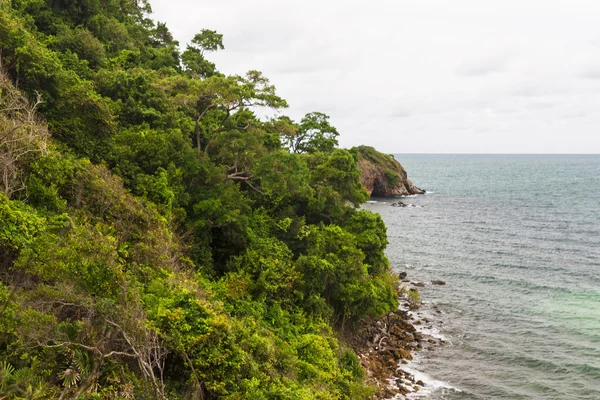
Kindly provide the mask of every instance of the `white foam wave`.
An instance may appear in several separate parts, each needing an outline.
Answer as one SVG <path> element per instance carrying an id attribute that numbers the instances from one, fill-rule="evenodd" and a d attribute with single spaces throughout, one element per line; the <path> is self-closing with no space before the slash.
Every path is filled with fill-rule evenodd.
<path id="1" fill-rule="evenodd" d="M 422 381 L 425 385 L 417 392 L 413 392 L 406 395 L 407 399 L 420 399 L 427 398 L 432 393 L 441 390 L 450 390 L 460 392 L 461 390 L 444 381 L 438 380 L 414 368 L 414 363 L 410 362 L 408 365 L 404 365 L 400 368 L 407 373 L 413 376 L 415 382 Z"/>
<path id="2" fill-rule="evenodd" d="M 433 194 L 436 192 L 434 191 L 425 191 L 425 194 Z"/>
<path id="3" fill-rule="evenodd" d="M 451 345 L 452 344 L 445 335 L 441 333 L 440 329 L 432 325 L 439 321 L 439 315 L 435 315 L 429 312 L 425 311 L 420 311 L 416 314 L 411 311 L 409 315 L 422 322 L 419 324 L 414 325 L 417 331 L 423 335 L 430 337 L 439 341 L 443 341 Z M 430 321 L 429 323 L 424 320 Z"/>
<path id="4" fill-rule="evenodd" d="M 452 344 L 447 338 L 446 336 L 442 334 L 438 328 L 431 326 L 423 326 L 417 329 L 420 333 L 426 336 L 429 336 L 440 341 L 444 341 L 445 343 Z"/>

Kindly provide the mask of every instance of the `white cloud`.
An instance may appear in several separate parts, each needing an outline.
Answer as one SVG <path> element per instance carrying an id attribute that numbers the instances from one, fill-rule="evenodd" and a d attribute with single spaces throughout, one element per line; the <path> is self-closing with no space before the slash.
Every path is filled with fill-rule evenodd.
<path id="1" fill-rule="evenodd" d="M 296 2 L 276 0 L 200 2 L 191 0 L 151 0 L 157 19 L 166 21 L 177 39 L 184 43 L 202 28 L 214 29 L 224 34 L 226 50 L 209 56 L 224 73 L 242 73 L 250 69 L 262 70 L 292 107 L 285 112 L 297 119 L 310 110 L 327 112 L 341 133 L 340 141 L 343 146 L 366 144 L 378 146 L 388 152 L 600 152 L 600 135 L 596 134 L 600 119 L 600 59 L 595 59 L 600 41 L 599 2 L 595 0 L 555 0 L 551 2 L 536 0 L 492 0 L 483 2 L 479 0 L 380 0 L 376 2 L 307 0 Z"/>

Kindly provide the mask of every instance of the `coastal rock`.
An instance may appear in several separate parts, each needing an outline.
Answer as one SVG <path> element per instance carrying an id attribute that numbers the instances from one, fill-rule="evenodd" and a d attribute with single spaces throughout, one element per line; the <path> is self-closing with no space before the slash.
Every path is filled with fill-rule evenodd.
<path id="1" fill-rule="evenodd" d="M 345 338 L 345 342 L 352 347 L 359 356 L 361 364 L 366 371 L 369 383 L 373 386 L 379 388 L 379 392 L 372 397 L 372 399 L 389 399 L 400 393 L 405 393 L 399 377 L 403 374 L 408 378 L 406 372 L 399 369 L 399 365 L 403 364 L 412 359 L 411 350 L 415 348 L 413 341 L 416 328 L 406 320 L 408 314 L 402 310 L 397 310 L 376 320 L 370 320 L 358 330 Z M 395 380 L 396 384 L 390 384 L 390 380 Z M 407 386 L 412 391 L 411 386 Z"/>
<path id="2" fill-rule="evenodd" d="M 392 351 L 394 355 L 397 360 L 403 359 L 407 360 L 411 360 L 413 359 L 411 354 L 410 351 L 406 350 L 402 348 L 395 348 L 397 349 L 393 349 Z"/>
<path id="3" fill-rule="evenodd" d="M 432 283 L 430 284 L 437 285 L 446 285 L 446 282 L 439 280 L 434 280 L 430 282 Z"/>
<path id="4" fill-rule="evenodd" d="M 358 154 L 358 166 L 361 172 L 360 180 L 362 184 L 371 196 L 380 197 L 386 197 L 403 196 L 417 194 L 423 194 L 426 192 L 417 187 L 407 178 L 407 174 L 401 164 L 390 155 L 384 154 L 368 146 L 359 146 L 356 150 Z"/>

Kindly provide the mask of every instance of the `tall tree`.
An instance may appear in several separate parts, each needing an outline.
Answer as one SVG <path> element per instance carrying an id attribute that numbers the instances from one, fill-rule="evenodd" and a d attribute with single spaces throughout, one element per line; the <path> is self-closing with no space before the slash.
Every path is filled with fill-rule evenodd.
<path id="1" fill-rule="evenodd" d="M 205 59 L 206 53 L 213 52 L 224 49 L 223 40 L 223 35 L 211 30 L 203 29 L 200 33 L 196 34 L 182 55 L 182 61 L 186 70 L 192 77 L 199 78 L 206 78 L 212 76 L 216 73 L 216 65 Z"/>
<path id="2" fill-rule="evenodd" d="M 288 119 L 278 119 L 275 126 L 281 129 L 282 140 L 292 153 L 313 153 L 318 151 L 323 152 L 330 152 L 339 145 L 337 138 L 339 134 L 336 128 L 329 123 L 329 116 L 323 113 L 317 112 L 313 112 L 305 115 L 298 126 Z"/>

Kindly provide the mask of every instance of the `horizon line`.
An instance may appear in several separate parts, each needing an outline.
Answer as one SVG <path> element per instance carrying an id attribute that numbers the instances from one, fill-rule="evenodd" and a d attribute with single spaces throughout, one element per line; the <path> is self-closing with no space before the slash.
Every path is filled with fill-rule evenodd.
<path id="1" fill-rule="evenodd" d="M 393 152 L 388 154 L 411 155 L 575 155 L 596 156 L 600 155 L 600 153 L 483 153 L 467 152 L 465 153 L 437 152 L 426 153 L 422 152 Z"/>

